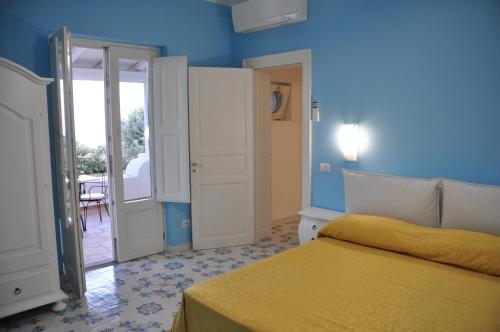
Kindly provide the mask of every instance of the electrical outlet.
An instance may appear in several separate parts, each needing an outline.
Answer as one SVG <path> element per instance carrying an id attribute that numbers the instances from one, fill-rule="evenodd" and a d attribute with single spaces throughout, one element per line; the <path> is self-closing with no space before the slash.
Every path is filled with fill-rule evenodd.
<path id="1" fill-rule="evenodd" d="M 185 228 L 189 228 L 191 225 L 191 221 L 190 219 L 186 219 L 182 221 L 182 227 Z"/>
<path id="2" fill-rule="evenodd" d="M 329 173 L 331 170 L 331 165 L 328 163 L 320 163 L 320 172 L 325 173 Z"/>

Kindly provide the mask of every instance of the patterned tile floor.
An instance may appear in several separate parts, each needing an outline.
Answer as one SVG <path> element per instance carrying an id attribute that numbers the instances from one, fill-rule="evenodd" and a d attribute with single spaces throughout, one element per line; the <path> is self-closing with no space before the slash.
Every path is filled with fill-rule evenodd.
<path id="1" fill-rule="evenodd" d="M 264 239 L 252 245 L 186 252 L 178 255 L 165 253 L 91 271 L 86 274 L 88 291 L 83 299 L 75 298 L 68 300 L 68 308 L 63 312 L 55 314 L 46 306 L 0 320 L 0 332 L 7 331 L 164 331 L 169 329 L 181 299 L 181 294 L 183 290 L 196 283 L 279 253 L 298 245 L 297 227 L 298 219 L 286 219 L 273 225 L 272 237 Z"/>

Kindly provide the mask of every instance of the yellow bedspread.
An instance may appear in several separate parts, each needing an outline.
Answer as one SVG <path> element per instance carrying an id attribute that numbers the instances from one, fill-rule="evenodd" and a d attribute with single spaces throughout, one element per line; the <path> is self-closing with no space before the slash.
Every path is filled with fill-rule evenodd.
<path id="1" fill-rule="evenodd" d="M 456 229 L 449 229 L 425 227 L 386 217 L 357 214 L 352 214 L 340 218 L 330 223 L 320 230 L 319 237 L 325 236 L 372 247 L 394 251 L 433 261 L 449 264 L 469 269 L 475 271 L 500 276 L 500 237 L 483 233 Z"/>
<path id="2" fill-rule="evenodd" d="M 182 304 L 172 328 L 173 332 L 190 331 L 354 331 L 500 331 L 500 277 L 460 268 L 406 255 L 331 238 L 324 237 L 302 246 L 219 277 L 196 285 L 185 291 Z"/>

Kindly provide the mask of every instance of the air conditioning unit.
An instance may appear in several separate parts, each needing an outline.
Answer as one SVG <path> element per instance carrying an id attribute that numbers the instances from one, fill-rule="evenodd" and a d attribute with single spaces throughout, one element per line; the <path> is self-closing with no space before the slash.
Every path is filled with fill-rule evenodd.
<path id="1" fill-rule="evenodd" d="M 232 15 L 234 28 L 236 32 L 252 32 L 271 28 L 287 24 L 302 22 L 307 20 L 307 0 L 248 0 L 232 6 Z"/>

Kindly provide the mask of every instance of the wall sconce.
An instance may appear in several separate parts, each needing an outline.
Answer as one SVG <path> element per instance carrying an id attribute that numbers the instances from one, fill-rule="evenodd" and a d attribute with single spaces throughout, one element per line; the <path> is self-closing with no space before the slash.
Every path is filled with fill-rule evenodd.
<path id="1" fill-rule="evenodd" d="M 344 156 L 344 160 L 347 161 L 357 162 L 358 160 L 359 140 L 360 142 L 359 135 L 359 125 L 355 123 L 346 124 L 341 127 L 339 135 L 339 139 L 340 147 Z"/>

